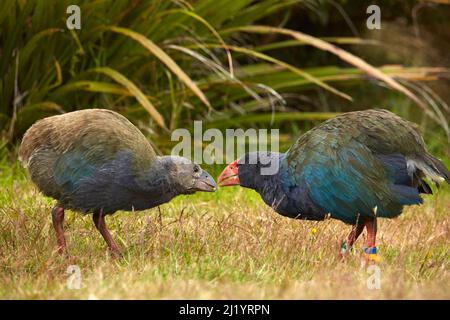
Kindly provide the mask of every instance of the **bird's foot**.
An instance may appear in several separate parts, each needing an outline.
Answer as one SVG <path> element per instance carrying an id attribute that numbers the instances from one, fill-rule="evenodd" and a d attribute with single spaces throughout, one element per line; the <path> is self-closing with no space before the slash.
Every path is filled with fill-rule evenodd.
<path id="1" fill-rule="evenodd" d="M 65 243 L 60 245 L 59 245 L 55 248 L 57 249 L 53 251 L 53 253 L 57 253 L 57 255 L 63 258 L 67 258 L 70 257 L 70 256 L 66 248 Z"/>
<path id="2" fill-rule="evenodd" d="M 116 259 L 123 259 L 124 257 L 121 251 L 117 247 L 115 248 L 110 248 L 110 252 L 113 258 Z"/>
<path id="3" fill-rule="evenodd" d="M 57 253 L 62 256 L 66 254 L 66 250 L 65 246 L 58 246 L 57 249 Z"/>
<path id="4" fill-rule="evenodd" d="M 339 250 L 338 258 L 340 261 L 344 261 L 347 257 L 349 253 L 352 249 L 352 245 L 351 247 L 347 242 L 348 241 L 343 241 L 341 245 L 340 252 Z"/>
<path id="5" fill-rule="evenodd" d="M 366 257 L 366 262 L 369 263 L 377 263 L 381 261 L 381 259 L 379 255 L 377 253 L 377 248 L 375 247 L 367 247 L 369 248 L 365 248 L 364 250 Z"/>

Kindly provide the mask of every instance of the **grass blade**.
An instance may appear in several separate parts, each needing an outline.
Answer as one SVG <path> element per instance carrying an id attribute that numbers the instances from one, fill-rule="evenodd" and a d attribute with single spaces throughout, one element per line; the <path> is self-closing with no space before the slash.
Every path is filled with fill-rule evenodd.
<path id="1" fill-rule="evenodd" d="M 332 87 L 319 79 L 304 71 L 283 61 L 277 59 L 273 57 L 260 52 L 255 51 L 247 48 L 234 46 L 226 46 L 233 51 L 238 52 L 261 59 L 272 63 L 287 69 L 294 73 L 303 77 L 309 81 L 316 84 L 321 87 L 347 100 L 352 101 L 352 97 Z M 220 46 L 212 44 L 205 44 L 205 46 L 215 48 Z"/>
<path id="2" fill-rule="evenodd" d="M 158 58 L 162 62 L 174 73 L 178 76 L 178 78 L 188 86 L 199 98 L 205 105 L 211 108 L 209 101 L 203 93 L 191 79 L 176 63 L 172 58 L 168 55 L 158 46 L 150 40 L 144 36 L 129 29 L 118 27 L 108 27 L 111 31 L 125 35 L 137 41 L 138 42 Z"/>
<path id="3" fill-rule="evenodd" d="M 88 71 L 104 74 L 108 76 L 128 89 L 128 90 L 139 102 L 149 113 L 159 126 L 166 129 L 166 125 L 162 116 L 156 109 L 153 105 L 147 98 L 143 92 L 132 82 L 124 76 L 119 72 L 115 70 L 108 67 L 98 67 L 100 68 L 95 68 Z"/>
<path id="4" fill-rule="evenodd" d="M 251 114 L 245 115 L 241 115 L 238 117 L 233 117 L 231 118 L 228 116 L 222 119 L 216 119 L 209 121 L 205 122 L 205 127 L 218 127 L 235 126 L 240 124 L 257 123 L 269 122 L 284 121 L 292 121 L 296 120 L 301 121 L 321 121 L 330 119 L 335 117 L 341 114 L 336 112 L 278 112 L 274 114 L 270 113 Z"/>
<path id="5" fill-rule="evenodd" d="M 240 31 L 254 33 L 271 34 L 275 33 L 290 36 L 297 40 L 307 43 L 317 48 L 331 53 L 337 56 L 344 61 L 366 72 L 367 74 L 384 82 L 392 88 L 402 93 L 418 104 L 428 116 L 439 122 L 439 119 L 429 109 L 415 94 L 392 78 L 385 74 L 383 72 L 369 64 L 360 58 L 328 42 L 301 32 L 288 29 L 259 25 L 254 25 L 252 26 L 248 26 L 238 27 L 226 30 L 226 32 L 236 31 Z"/>
<path id="6" fill-rule="evenodd" d="M 84 91 L 95 92 L 107 93 L 120 95 L 127 96 L 132 95 L 127 89 L 122 86 L 106 82 L 94 81 L 88 81 L 82 80 L 68 83 L 58 88 L 53 94 L 56 95 L 61 95 L 71 91 L 84 90 Z"/>
<path id="7" fill-rule="evenodd" d="M 176 10 L 170 10 L 165 13 L 179 13 L 184 14 L 198 21 L 206 27 L 217 39 L 222 45 L 224 49 L 226 52 L 229 68 L 229 70 L 231 77 L 234 77 L 233 62 L 232 58 L 231 53 L 222 37 L 220 35 L 212 25 L 207 21 L 203 18 L 192 11 L 186 10 L 180 10 L 174 9 Z"/>

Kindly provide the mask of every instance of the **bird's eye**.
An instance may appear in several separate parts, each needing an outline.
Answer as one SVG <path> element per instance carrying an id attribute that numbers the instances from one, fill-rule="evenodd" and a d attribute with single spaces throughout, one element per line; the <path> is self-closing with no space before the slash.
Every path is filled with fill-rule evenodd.
<path id="1" fill-rule="evenodd" d="M 199 173 L 200 169 L 198 166 L 194 166 L 194 169 L 193 169 L 196 174 L 198 171 Z"/>

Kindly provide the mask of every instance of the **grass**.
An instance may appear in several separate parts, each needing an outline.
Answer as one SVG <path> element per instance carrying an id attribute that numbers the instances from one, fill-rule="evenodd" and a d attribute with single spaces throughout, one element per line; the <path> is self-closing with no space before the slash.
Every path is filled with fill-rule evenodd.
<path id="1" fill-rule="evenodd" d="M 61 257 L 55 251 L 56 245 L 50 215 L 53 200 L 42 196 L 28 179 L 18 163 L 12 166 L 4 165 L 0 170 L 0 299 L 202 299 L 212 298 L 219 299 L 243 298 L 258 299 L 323 299 L 327 298 L 388 299 L 450 299 L 449 253 L 450 199 L 450 188 L 443 188 L 435 196 L 427 197 L 423 206 L 408 207 L 398 219 L 379 221 L 378 246 L 382 260 L 378 264 L 381 271 L 381 290 L 369 290 L 365 284 L 370 275 L 363 263 L 364 235 L 356 244 L 355 250 L 344 263 L 337 260 L 338 245 L 349 231 L 349 227 L 338 221 L 311 222 L 297 221 L 280 216 L 264 205 L 255 192 L 239 188 L 224 188 L 213 194 L 197 194 L 193 196 L 181 196 L 161 207 L 138 213 L 119 213 L 106 219 L 111 231 L 124 251 L 125 260 L 113 260 L 107 252 L 104 241 L 94 227 L 90 216 L 67 212 L 65 226 L 69 257 Z M 67 289 L 68 265 L 78 265 L 81 271 L 81 286 L 79 290 Z"/>
<path id="2" fill-rule="evenodd" d="M 315 122 L 332 117 L 338 112 L 375 107 L 388 107 L 404 117 L 418 122 L 432 153 L 449 156 L 448 106 L 444 90 L 440 99 L 429 86 L 443 82 L 449 71 L 445 58 L 411 63 L 406 59 L 393 60 L 387 56 L 396 53 L 389 44 L 376 41 L 369 33 L 348 37 L 347 26 L 335 28 L 341 18 L 319 23 L 323 16 L 337 17 L 325 2 L 308 0 L 228 0 L 164 1 L 160 0 L 50 1 L 23 0 L 19 1 L 0 1 L 0 207 L 0 298 L 12 299 L 161 298 L 308 298 L 403 298 L 450 298 L 449 256 L 449 231 L 450 191 L 448 187 L 426 200 L 422 207 L 409 207 L 399 219 L 380 221 L 379 235 L 381 290 L 369 290 L 366 285 L 369 274 L 363 263 L 364 238 L 359 240 L 354 251 L 344 263 L 337 260 L 339 245 L 351 227 L 330 219 L 321 223 L 298 221 L 279 216 L 264 204 L 255 192 L 239 188 L 224 188 L 215 193 L 181 197 L 159 208 L 140 213 L 120 213 L 106 219 L 110 229 L 124 251 L 125 260 L 112 260 L 107 251 L 105 243 L 94 227 L 90 217 L 67 211 L 65 225 L 69 257 L 58 256 L 50 215 L 54 200 L 41 196 L 20 166 L 15 160 L 3 161 L 28 127 L 39 118 L 87 107 L 104 107 L 121 112 L 146 132 L 159 150 L 167 153 L 168 133 L 175 128 L 192 128 L 193 120 L 203 120 L 207 128 L 281 128 L 284 135 L 296 136 Z M 82 12 L 82 30 L 68 31 L 65 25 L 67 5 L 79 4 Z M 81 289 L 67 289 L 67 267 L 77 265 L 81 271 Z M 435 41 L 425 42 L 421 50 L 401 46 L 413 58 L 434 50 L 439 38 L 425 36 Z M 432 15 L 432 22 L 441 29 L 446 21 L 445 10 L 440 6 Z M 365 23 L 366 16 L 349 15 L 356 26 Z M 383 9 L 401 17 L 410 15 L 410 7 L 404 11 Z M 377 37 L 384 40 L 393 33 L 387 29 Z M 414 44 L 417 39 L 402 34 L 400 38 Z M 382 80 L 392 91 L 368 79 Z M 374 54 L 354 55 L 365 50 L 374 50 Z M 344 8 L 351 13 L 360 10 L 353 6 Z M 284 139 L 282 149 L 291 140 Z"/>
<path id="3" fill-rule="evenodd" d="M 253 116 L 272 122 L 273 111 L 295 113 L 296 119 L 301 120 L 301 111 L 314 111 L 320 118 L 329 113 L 364 107 L 368 103 L 383 106 L 384 102 L 379 97 L 399 92 L 432 120 L 430 126 L 441 127 L 450 138 L 447 119 L 450 108 L 433 93 L 426 93 L 423 85 L 445 80 L 449 73 L 444 57 L 436 64 L 411 64 L 385 59 L 373 66 L 365 58 L 356 55 L 351 51 L 378 48 L 383 57 L 393 51 L 369 37 L 349 36 L 346 24 L 341 28 L 330 27 L 325 34 L 332 33 L 333 37 L 323 37 L 320 31 L 313 35 L 296 30 L 308 27 L 308 21 L 318 28 L 323 25 L 317 18 L 331 14 L 328 2 L 313 0 L 182 0 L 107 0 L 95 1 L 79 0 L 15 1 L 0 1 L 0 133 L 13 145 L 35 121 L 44 117 L 89 107 L 106 107 L 122 113 L 141 128 L 150 128 L 157 144 L 168 139 L 169 129 L 182 128 L 192 129 L 193 120 L 218 123 L 222 118 L 233 119 L 243 115 L 250 117 L 240 123 L 248 127 L 259 127 Z M 368 79 L 378 80 L 390 89 L 372 99 L 359 101 L 353 98 L 358 85 L 364 85 L 364 92 L 378 87 Z M 68 5 L 81 7 L 81 30 L 68 30 L 66 24 Z M 325 102 L 319 106 L 308 102 L 316 100 L 317 92 Z M 361 22 L 359 14 L 351 18 L 365 27 L 365 16 Z M 439 23 L 441 14 L 433 15 L 433 22 Z M 409 15 L 411 11 L 407 5 L 404 14 Z M 402 11 L 391 10 L 401 16 Z M 293 131 L 296 125 L 289 125 Z"/>

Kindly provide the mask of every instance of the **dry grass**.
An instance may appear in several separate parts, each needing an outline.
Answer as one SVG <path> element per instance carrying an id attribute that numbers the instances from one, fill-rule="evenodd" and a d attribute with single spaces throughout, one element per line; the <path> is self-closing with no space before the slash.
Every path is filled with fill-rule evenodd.
<path id="1" fill-rule="evenodd" d="M 66 233 L 70 257 L 60 257 L 55 251 L 55 240 L 50 217 L 52 200 L 44 197 L 20 174 L 16 177 L 3 178 L 0 186 L 0 298 L 13 299 L 85 299 L 89 298 L 110 299 L 209 299 L 249 298 L 254 299 L 345 299 L 354 298 L 361 299 L 398 298 L 403 299 L 450 298 L 449 253 L 450 194 L 447 190 L 427 199 L 424 206 L 408 208 L 399 219 L 380 221 L 378 241 L 382 261 L 378 264 L 381 269 L 381 290 L 369 290 L 366 285 L 369 274 L 362 264 L 364 237 L 358 241 L 355 250 L 344 263 L 337 260 L 338 244 L 348 233 L 349 227 L 338 221 L 329 220 L 320 223 L 297 221 L 279 216 L 266 207 L 254 192 L 238 188 L 223 189 L 213 195 L 205 194 L 179 198 L 161 207 L 140 213 L 120 213 L 106 219 L 113 234 L 124 250 L 125 259 L 117 262 L 109 257 L 102 238 L 94 228 L 90 217 L 70 212 L 66 216 Z M 81 289 L 67 289 L 68 265 L 78 265 L 81 270 Z"/>

